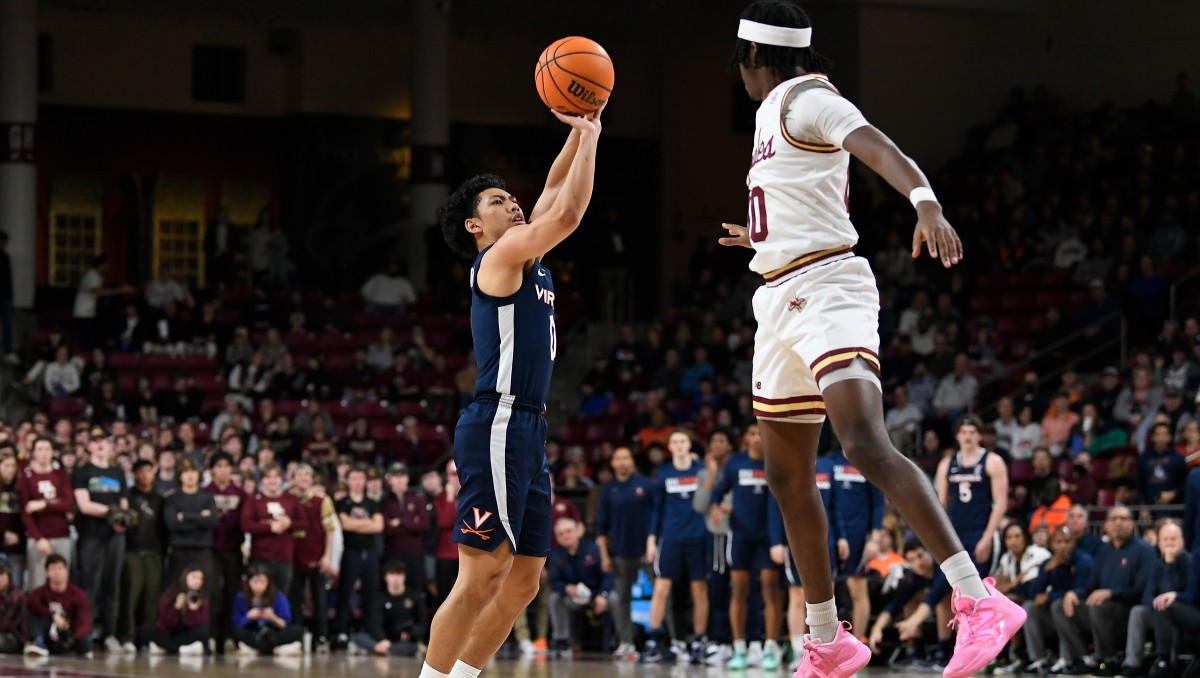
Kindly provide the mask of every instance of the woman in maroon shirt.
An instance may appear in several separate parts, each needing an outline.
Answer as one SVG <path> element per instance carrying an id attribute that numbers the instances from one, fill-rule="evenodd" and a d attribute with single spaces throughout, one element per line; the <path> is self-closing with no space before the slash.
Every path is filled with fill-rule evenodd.
<path id="1" fill-rule="evenodd" d="M 205 651 L 205 644 L 209 636 L 209 599 L 205 589 L 205 574 L 202 568 L 195 566 L 186 567 L 178 581 L 166 589 L 160 599 L 156 624 L 139 629 L 139 645 L 148 646 L 149 655 L 178 654 L 185 656 L 202 656 Z"/>
<path id="2" fill-rule="evenodd" d="M 453 530 L 455 529 L 457 512 L 457 499 L 460 486 L 455 461 L 450 461 L 447 465 L 444 491 L 434 498 L 433 503 L 438 528 L 435 551 L 436 563 L 436 592 L 437 598 L 435 608 L 440 606 L 449 594 L 458 575 L 459 563 L 458 545 L 453 541 Z"/>

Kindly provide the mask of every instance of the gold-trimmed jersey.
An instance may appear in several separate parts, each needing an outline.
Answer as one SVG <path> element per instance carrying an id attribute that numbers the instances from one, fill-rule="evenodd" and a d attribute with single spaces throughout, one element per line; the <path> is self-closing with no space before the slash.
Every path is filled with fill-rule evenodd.
<path id="1" fill-rule="evenodd" d="M 856 107 L 842 97 L 822 74 L 806 74 L 781 83 L 768 94 L 757 111 L 754 144 L 747 182 L 749 192 L 747 226 L 755 254 L 750 264 L 751 270 L 767 275 L 806 255 L 856 245 L 858 235 L 850 220 L 848 210 L 848 179 L 850 154 L 839 146 L 849 133 L 868 124 Z"/>

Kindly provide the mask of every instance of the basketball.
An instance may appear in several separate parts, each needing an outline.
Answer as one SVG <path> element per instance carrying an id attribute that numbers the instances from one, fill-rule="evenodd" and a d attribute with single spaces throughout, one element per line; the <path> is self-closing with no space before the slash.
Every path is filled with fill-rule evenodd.
<path id="1" fill-rule="evenodd" d="M 535 69 L 535 82 L 540 99 L 551 109 L 565 114 L 582 115 L 595 111 L 608 100 L 613 87 L 615 75 L 611 59 L 603 47 L 594 41 L 583 37 L 573 36 L 559 39 L 547 47 L 538 59 Z"/>

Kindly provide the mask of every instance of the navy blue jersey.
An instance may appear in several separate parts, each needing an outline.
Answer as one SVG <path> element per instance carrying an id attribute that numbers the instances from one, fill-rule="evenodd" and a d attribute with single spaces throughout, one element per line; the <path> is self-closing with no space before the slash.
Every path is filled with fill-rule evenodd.
<path id="1" fill-rule="evenodd" d="M 768 535 L 768 524 L 769 492 L 765 475 L 765 464 L 762 459 L 754 460 L 746 453 L 739 453 L 732 456 L 724 466 L 713 488 L 710 505 L 720 505 L 728 494 L 732 492 L 733 500 L 730 524 L 732 534 L 739 539 L 765 539 Z"/>
<path id="2" fill-rule="evenodd" d="M 982 533 L 988 525 L 993 506 L 991 480 L 986 469 L 988 451 L 984 450 L 974 465 L 967 466 L 962 463 L 961 452 L 956 452 L 951 459 L 947 475 L 949 500 L 948 513 L 951 522 L 957 533 L 962 534 Z"/>
<path id="3" fill-rule="evenodd" d="M 838 450 L 827 457 L 833 468 L 832 488 L 833 494 L 833 501 L 837 508 L 835 515 L 838 522 L 838 538 L 844 538 L 851 542 L 852 550 L 859 549 L 864 545 L 872 530 L 881 529 L 884 509 L 884 498 L 882 492 L 867 480 L 863 474 L 847 460 L 842 451 Z"/>
<path id="4" fill-rule="evenodd" d="M 705 465 L 697 459 L 688 468 L 682 471 L 676 468 L 673 463 L 668 463 L 659 469 L 654 488 L 654 506 L 650 524 L 650 532 L 655 535 L 659 542 L 668 541 L 705 540 L 707 533 L 704 517 L 693 508 L 693 497 L 699 487 L 698 475 Z"/>
<path id="5" fill-rule="evenodd" d="M 490 247 L 478 253 L 470 271 L 472 294 L 471 320 L 473 340 L 478 368 L 475 396 L 487 395 L 510 396 L 518 403 L 541 409 L 547 397 L 557 346 L 554 306 L 554 288 L 549 270 L 540 261 L 535 261 L 517 292 L 504 298 L 491 297 L 480 290 L 476 282 L 478 270 Z"/>
<path id="6" fill-rule="evenodd" d="M 608 537 L 609 554 L 614 557 L 639 557 L 645 555 L 649 523 L 653 508 L 653 486 L 649 479 L 639 474 L 634 474 L 625 481 L 614 479 L 603 485 L 600 490 L 596 523 L 596 534 Z"/>

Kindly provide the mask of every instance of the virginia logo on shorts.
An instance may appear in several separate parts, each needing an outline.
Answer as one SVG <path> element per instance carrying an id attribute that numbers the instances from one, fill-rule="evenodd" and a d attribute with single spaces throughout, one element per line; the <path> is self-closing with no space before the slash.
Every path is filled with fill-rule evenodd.
<path id="1" fill-rule="evenodd" d="M 463 521 L 464 527 L 460 529 L 463 534 L 473 534 L 479 537 L 484 541 L 488 541 L 490 538 L 489 533 L 496 528 L 490 528 L 486 530 L 481 529 L 486 522 L 494 515 L 491 511 L 482 511 L 476 507 L 472 507 L 475 524 L 473 528 L 467 524 L 466 520 Z"/>
<path id="2" fill-rule="evenodd" d="M 807 304 L 807 300 L 797 295 L 787 302 L 787 311 L 803 311 Z"/>

